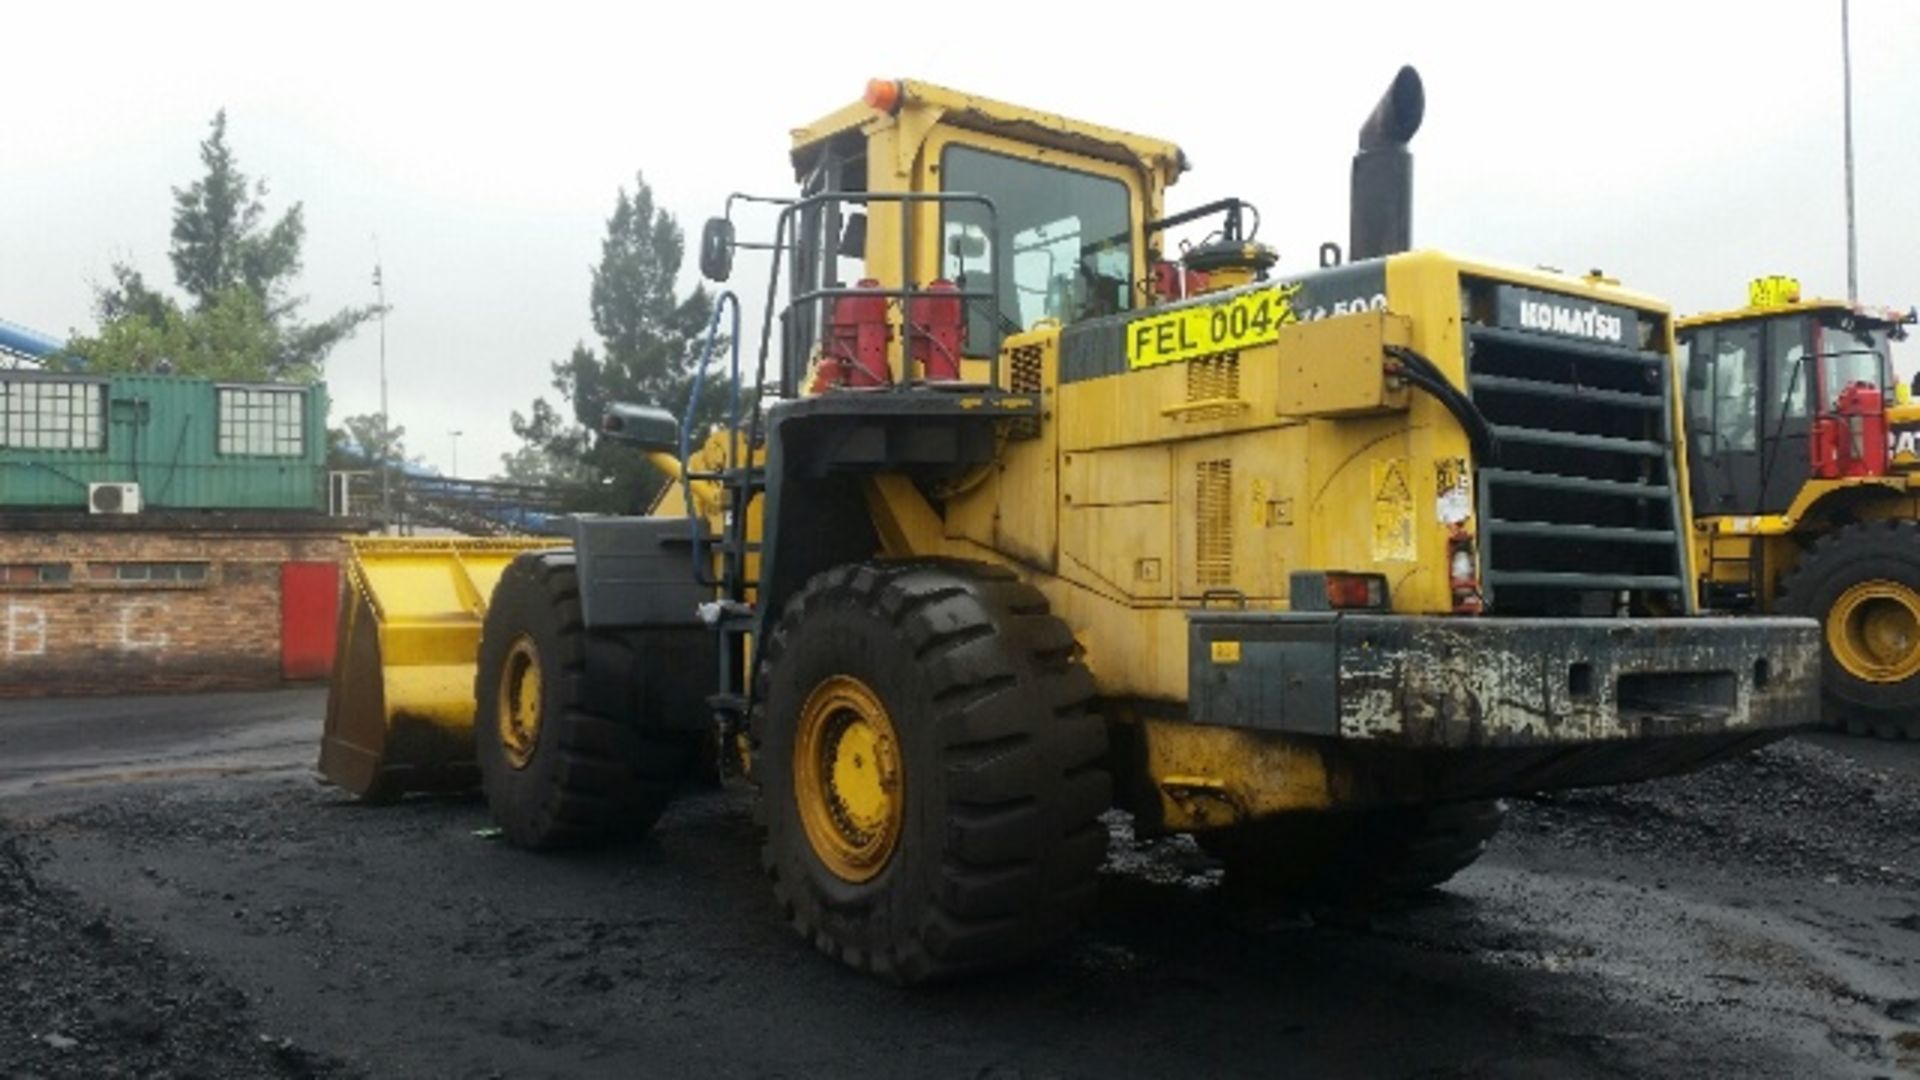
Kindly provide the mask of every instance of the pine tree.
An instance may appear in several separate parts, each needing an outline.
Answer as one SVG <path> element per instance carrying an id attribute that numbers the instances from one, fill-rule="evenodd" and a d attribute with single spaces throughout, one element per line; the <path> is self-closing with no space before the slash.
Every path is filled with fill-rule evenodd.
<path id="1" fill-rule="evenodd" d="M 305 234 L 302 204 L 296 203 L 268 225 L 265 181 L 254 182 L 240 168 L 228 143 L 226 113 L 219 111 L 199 149 L 204 175 L 185 188 L 175 188 L 170 254 L 176 282 L 191 303 L 186 306 L 148 286 L 136 269 L 116 264 L 113 284 L 96 289 L 95 306 L 100 325 L 95 335 L 76 337 L 68 350 L 89 371 L 167 371 L 221 378 L 303 380 L 317 378 L 327 354 L 376 312 L 372 307 L 346 308 L 317 323 L 302 322 L 299 312 L 305 299 L 294 292 Z"/>
<path id="2" fill-rule="evenodd" d="M 576 484 L 573 500 L 583 509 L 633 513 L 659 489 L 662 478 L 639 451 L 592 436 L 608 406 L 617 402 L 656 405 L 682 416 L 686 407 L 712 301 L 702 286 L 680 299 L 675 288 L 685 249 L 684 233 L 672 215 L 656 207 L 650 186 L 636 173 L 634 192 L 619 189 L 597 266 L 593 268 L 589 304 L 600 350 L 578 343 L 567 359 L 552 364 L 552 386 L 570 407 L 571 420 L 543 398 L 535 401 L 530 414 L 513 413 L 513 430 L 535 454 L 502 455 L 509 478 Z M 703 394 L 700 427 L 718 417 L 724 394 L 714 389 Z"/>

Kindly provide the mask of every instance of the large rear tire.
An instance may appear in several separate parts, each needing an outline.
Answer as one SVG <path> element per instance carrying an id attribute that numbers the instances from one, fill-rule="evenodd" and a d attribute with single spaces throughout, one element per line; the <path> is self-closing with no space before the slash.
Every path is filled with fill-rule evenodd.
<path id="1" fill-rule="evenodd" d="M 1301 906 L 1368 907 L 1405 899 L 1439 886 L 1481 857 L 1504 818 L 1504 806 L 1497 801 L 1468 802 L 1351 812 L 1297 814 L 1198 836 L 1203 848 L 1223 862 L 1227 888 Z"/>
<path id="2" fill-rule="evenodd" d="M 848 566 L 820 575 L 788 603 L 768 641 L 759 674 L 754 775 L 762 786 L 763 862 L 782 912 L 799 934 L 847 965 L 907 984 L 1016 963 L 1063 941 L 1093 903 L 1108 836 L 1100 817 L 1112 801 L 1103 721 L 1090 711 L 1092 679 L 1074 657 L 1075 639 L 1036 590 L 997 568 L 958 562 L 899 562 Z"/>
<path id="3" fill-rule="evenodd" d="M 647 731 L 644 717 L 609 715 L 595 708 L 587 674 L 587 648 L 624 651 L 624 663 L 597 665 L 604 670 L 628 671 L 646 662 L 633 636 L 588 634 L 582 623 L 575 566 L 570 552 L 524 554 L 509 565 L 492 594 L 481 640 L 475 682 L 475 752 L 488 807 L 506 838 L 517 846 L 538 850 L 581 846 L 619 834 L 634 834 L 650 828 L 697 765 L 700 739 L 683 731 Z"/>
<path id="4" fill-rule="evenodd" d="M 1828 726 L 1889 738 L 1920 738 L 1920 525 L 1910 521 L 1873 521 L 1846 526 L 1819 539 L 1782 584 L 1782 609 L 1817 619 L 1823 623 L 1823 717 Z"/>

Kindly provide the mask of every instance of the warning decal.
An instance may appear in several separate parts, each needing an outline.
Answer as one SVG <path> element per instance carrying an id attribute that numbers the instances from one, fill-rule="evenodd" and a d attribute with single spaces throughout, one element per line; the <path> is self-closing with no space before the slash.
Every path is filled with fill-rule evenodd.
<path id="1" fill-rule="evenodd" d="M 1372 557 L 1375 562 L 1394 560 L 1410 561 L 1415 558 L 1413 498 L 1408 479 L 1408 461 L 1404 458 L 1391 458 L 1372 462 Z"/>
<path id="2" fill-rule="evenodd" d="M 1442 458 L 1435 462 L 1436 516 L 1441 523 L 1449 525 L 1463 524 L 1472 516 L 1473 508 L 1471 479 L 1466 460 L 1462 458 Z"/>

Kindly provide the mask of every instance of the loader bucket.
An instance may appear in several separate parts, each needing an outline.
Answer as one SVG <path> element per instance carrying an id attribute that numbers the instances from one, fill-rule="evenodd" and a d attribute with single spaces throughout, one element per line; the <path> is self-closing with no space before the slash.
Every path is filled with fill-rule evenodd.
<path id="1" fill-rule="evenodd" d="M 458 791 L 477 783 L 472 733 L 477 650 L 488 601 L 505 568 L 522 552 L 565 544 L 558 539 L 488 539 L 350 538 L 347 572 L 319 766 L 327 780 L 366 800 L 385 800 L 410 791 Z"/>

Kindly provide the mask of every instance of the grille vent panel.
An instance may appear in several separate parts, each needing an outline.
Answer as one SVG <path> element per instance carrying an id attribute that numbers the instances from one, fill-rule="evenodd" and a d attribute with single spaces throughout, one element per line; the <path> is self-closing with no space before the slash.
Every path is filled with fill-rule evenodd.
<path id="1" fill-rule="evenodd" d="M 1196 572 L 1198 584 L 1204 588 L 1229 586 L 1232 582 L 1234 561 L 1232 519 L 1232 460 L 1223 458 L 1202 461 L 1196 464 Z"/>
<path id="2" fill-rule="evenodd" d="M 1186 401 L 1190 403 L 1214 400 L 1234 400 L 1239 398 L 1239 365 L 1237 352 L 1229 352 L 1190 361 L 1186 366 Z M 1190 422 L 1213 420 L 1232 415 L 1239 411 L 1239 406 L 1221 406 L 1187 411 L 1181 414 L 1184 420 Z"/>

